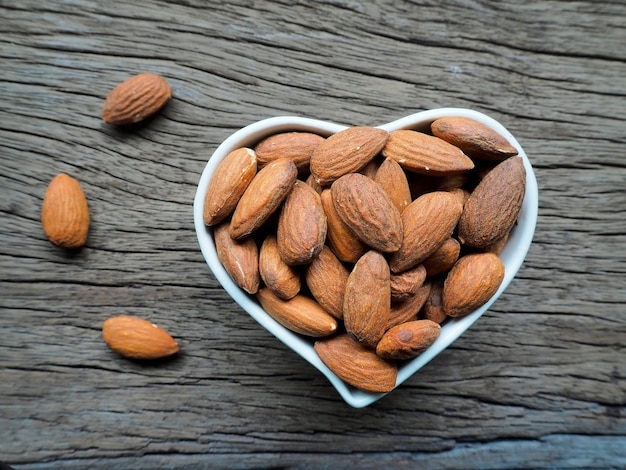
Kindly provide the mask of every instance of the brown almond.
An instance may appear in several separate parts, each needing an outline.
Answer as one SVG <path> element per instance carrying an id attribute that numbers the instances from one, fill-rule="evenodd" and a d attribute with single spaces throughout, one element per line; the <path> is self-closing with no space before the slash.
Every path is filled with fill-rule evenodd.
<path id="1" fill-rule="evenodd" d="M 266 286 L 282 299 L 286 300 L 291 298 L 299 293 L 301 286 L 300 273 L 292 267 L 286 264 L 282 259 L 279 252 L 275 234 L 269 234 L 262 243 L 259 254 L 259 273 Z"/>
<path id="2" fill-rule="evenodd" d="M 330 136 L 314 150 L 310 160 L 310 171 L 322 186 L 327 185 L 344 175 L 359 170 L 369 163 L 381 150 L 389 137 L 389 133 L 385 130 L 373 127 L 357 126 L 348 128 Z"/>
<path id="3" fill-rule="evenodd" d="M 431 281 L 431 288 L 428 297 L 421 310 L 419 317 L 421 318 L 430 320 L 440 324 L 448 317 L 443 308 L 442 301 L 443 283 L 444 285 L 445 276 L 438 276 Z"/>
<path id="4" fill-rule="evenodd" d="M 285 200 L 279 217 L 277 233 L 278 250 L 284 262 L 289 265 L 299 265 L 309 263 L 322 249 L 326 238 L 327 228 L 326 216 L 323 209 L 320 196 L 313 188 L 301 181 L 297 181 Z"/>
<path id="5" fill-rule="evenodd" d="M 179 351 L 179 346 L 172 336 L 166 331 L 151 322 L 138 317 L 121 315 L 107 319 L 102 326 L 103 340 L 112 350 L 125 357 L 137 360 L 154 360 L 171 356 Z"/>
<path id="6" fill-rule="evenodd" d="M 314 151 L 321 143 L 325 141 L 325 137 L 309 132 L 283 132 L 266 137 L 257 144 L 254 149 L 257 155 L 259 168 L 262 168 L 270 162 L 282 158 L 291 159 L 295 164 L 301 177 L 305 177 L 309 172 L 310 160 Z"/>
<path id="7" fill-rule="evenodd" d="M 378 169 L 374 177 L 374 181 L 378 183 L 387 193 L 390 197 L 394 205 L 401 214 L 412 200 L 408 181 L 405 172 L 395 160 L 386 158 Z"/>
<path id="8" fill-rule="evenodd" d="M 306 283 L 312 295 L 323 308 L 336 318 L 343 319 L 343 309 L 344 297 L 349 275 L 349 271 L 334 254 L 329 247 L 324 246 L 318 256 L 314 258 L 306 270 L 305 275 Z"/>
<path id="9" fill-rule="evenodd" d="M 413 201 L 402 214 L 402 223 L 404 230 L 403 239 L 400 249 L 391 255 L 389 262 L 392 272 L 398 273 L 408 269 L 422 262 L 433 253 L 444 241 L 450 237 L 461 215 L 462 207 L 457 198 L 448 192 L 440 191 L 426 194 Z"/>
<path id="10" fill-rule="evenodd" d="M 502 160 L 518 154 L 517 149 L 510 144 L 507 139 L 488 126 L 470 118 L 462 117 L 446 117 L 435 120 L 431 125 L 431 130 L 434 135 L 461 149 L 464 153 L 473 158 L 488 160 Z"/>
<path id="11" fill-rule="evenodd" d="M 375 175 L 383 161 L 380 156 L 375 156 L 366 166 L 357 171 L 360 173 L 372 179 L 375 179 Z"/>
<path id="12" fill-rule="evenodd" d="M 367 245 L 361 241 L 347 224 L 341 219 L 334 206 L 330 189 L 324 189 L 320 195 L 322 203 L 327 219 L 327 242 L 332 251 L 341 261 L 355 263 L 368 249 Z"/>
<path id="13" fill-rule="evenodd" d="M 518 218 L 522 205 L 525 193 L 526 177 L 525 171 L 521 157 L 511 157 L 499 164 L 485 176 L 471 194 L 465 204 L 459 221 L 458 232 L 459 241 L 463 244 L 476 248 L 484 249 L 506 235 L 511 229 Z"/>
<path id="14" fill-rule="evenodd" d="M 88 203 L 80 183 L 75 178 L 63 173 L 53 178 L 49 184 L 44 197 L 41 212 L 41 222 L 45 234 L 53 244 L 66 249 L 76 249 L 82 247 L 86 243 L 90 222 Z"/>
<path id="15" fill-rule="evenodd" d="M 420 287 L 414 295 L 403 301 L 398 303 L 392 303 L 385 331 L 395 326 L 409 321 L 416 320 L 421 309 L 428 297 L 431 289 L 431 283 L 427 281 Z"/>
<path id="16" fill-rule="evenodd" d="M 257 172 L 257 163 L 256 156 L 253 150 L 246 148 L 239 148 L 229 153 L 216 168 L 209 184 L 205 198 L 203 215 L 205 224 L 209 226 L 215 225 L 231 215 L 244 192 Z"/>
<path id="17" fill-rule="evenodd" d="M 293 161 L 286 159 L 280 159 L 272 162 L 266 166 L 255 175 L 240 199 L 233 214 L 230 225 L 230 236 L 235 239 L 242 239 L 261 227 L 278 208 L 287 196 L 293 187 L 297 178 L 297 169 Z"/>
<path id="18" fill-rule="evenodd" d="M 312 175 L 310 175 L 306 178 L 305 182 L 310 186 L 319 194 L 321 194 L 323 190 L 322 186 L 317 183 L 317 182 Z"/>
<path id="19" fill-rule="evenodd" d="M 423 265 L 419 264 L 412 268 L 400 273 L 392 273 L 390 277 L 391 297 L 392 302 L 401 302 L 413 296 L 419 289 L 423 285 L 427 275 L 427 271 Z"/>
<path id="20" fill-rule="evenodd" d="M 388 330 L 377 345 L 376 350 L 376 354 L 383 358 L 393 360 L 404 360 L 411 359 L 417 356 L 426 349 L 432 345 L 439 336 L 442 327 L 437 323 L 429 320 L 415 320 L 398 325 Z"/>
<path id="21" fill-rule="evenodd" d="M 213 233 L 218 258 L 235 284 L 245 291 L 251 294 L 256 293 L 259 287 L 260 281 L 258 253 L 258 248 L 253 238 L 249 238 L 239 241 L 232 239 L 229 233 L 229 226 L 228 222 L 225 222 L 215 227 Z"/>
<path id="22" fill-rule="evenodd" d="M 391 133 L 382 151 L 383 155 L 398 162 L 403 169 L 413 172 L 436 176 L 441 176 L 468 171 L 474 167 L 474 163 L 458 148 L 436 137 L 412 130 L 396 130 Z"/>
<path id="23" fill-rule="evenodd" d="M 105 122 L 116 125 L 128 125 L 137 123 L 155 114 L 168 102 L 172 95 L 172 91 L 166 80 L 159 75 L 150 73 L 141 73 L 126 80 L 115 87 L 108 95 L 104 103 L 102 111 L 102 118 Z"/>
<path id="24" fill-rule="evenodd" d="M 343 310 L 343 317 L 346 330 L 360 342 L 373 349 L 384 333 L 389 315 L 391 301 L 390 294 L 390 274 L 387 262 L 383 256 L 374 250 L 370 250 L 358 260 L 348 278 L 344 299 Z"/>
<path id="25" fill-rule="evenodd" d="M 446 314 L 452 317 L 462 317 L 474 311 L 486 303 L 497 291 L 504 278 L 505 269 L 501 260 L 494 253 L 478 253 L 462 256 L 449 272 L 444 283 L 442 298 L 443 307 Z"/>
<path id="26" fill-rule="evenodd" d="M 493 253 L 497 255 L 499 255 L 502 251 L 506 245 L 510 236 L 510 231 L 503 236 L 503 237 L 484 248 L 484 251 Z"/>
<path id="27" fill-rule="evenodd" d="M 395 363 L 381 358 L 372 350 L 362 345 L 346 334 L 342 334 L 327 339 L 319 340 L 314 343 L 314 348 L 323 363 L 335 374 L 344 381 L 358 389 L 374 393 L 386 393 L 392 391 L 395 386 L 397 378 L 397 367 Z"/>
<path id="28" fill-rule="evenodd" d="M 465 202 L 466 202 L 470 195 L 469 191 L 463 188 L 455 188 L 457 189 L 447 190 L 447 192 L 448 192 L 456 197 L 461 205 L 462 206 L 464 206 Z"/>
<path id="29" fill-rule="evenodd" d="M 459 258 L 461 246 L 459 242 L 454 238 L 448 238 L 427 258 L 422 263 L 429 277 L 435 276 L 448 271 Z"/>
<path id="30" fill-rule="evenodd" d="M 403 234 L 402 223 L 402 217 L 389 196 L 380 185 L 364 175 L 357 173 L 351 173 L 341 177 L 332 184 L 331 193 L 335 210 L 343 221 L 356 234 L 359 239 L 369 246 L 381 252 L 392 252 L 397 250 L 401 247 Z"/>
<path id="31" fill-rule="evenodd" d="M 264 310 L 275 320 L 281 324 L 286 328 L 296 333 L 311 337 L 322 337 L 330 335 L 336 332 L 338 326 L 336 319 L 327 312 L 316 302 L 310 298 L 303 295 L 299 294 L 288 300 L 284 300 L 277 297 L 269 288 L 261 288 L 256 296 Z"/>

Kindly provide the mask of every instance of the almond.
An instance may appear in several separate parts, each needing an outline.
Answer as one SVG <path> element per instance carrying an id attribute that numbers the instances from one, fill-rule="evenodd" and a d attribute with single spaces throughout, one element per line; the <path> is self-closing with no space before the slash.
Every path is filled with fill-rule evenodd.
<path id="1" fill-rule="evenodd" d="M 311 337 L 321 337 L 330 335 L 336 332 L 338 326 L 336 319 L 327 312 L 316 302 L 308 297 L 299 294 L 288 300 L 283 300 L 278 297 L 270 290 L 266 288 L 261 288 L 256 296 L 264 310 L 275 320 L 281 324 L 286 328 L 296 333 Z"/>
<path id="2" fill-rule="evenodd" d="M 312 175 L 310 175 L 306 178 L 305 182 L 314 189 L 317 193 L 321 195 L 323 189 L 321 185 L 319 185 Z"/>
<path id="3" fill-rule="evenodd" d="M 130 316 L 117 316 L 107 319 L 102 326 L 103 340 L 112 350 L 128 358 L 138 360 L 152 360 L 164 358 L 176 354 L 179 350 L 179 346 L 169 333 L 151 322 L 138 317 Z"/>
<path id="4" fill-rule="evenodd" d="M 344 175 L 359 170 L 369 163 L 381 150 L 389 137 L 389 133 L 385 130 L 372 127 L 359 126 L 348 128 L 330 136 L 314 150 L 310 160 L 310 169 L 315 178 L 322 186 L 327 185 Z"/>
<path id="5" fill-rule="evenodd" d="M 391 255 L 389 262 L 390 268 L 395 274 L 408 269 L 422 262 L 433 253 L 444 241 L 450 237 L 461 215 L 462 207 L 457 198 L 448 192 L 439 191 L 426 194 L 413 201 L 402 214 L 402 223 L 404 230 L 403 240 L 400 249 Z"/>
<path id="6" fill-rule="evenodd" d="M 429 277 L 435 276 L 448 271 L 455 263 L 459 258 L 461 246 L 457 240 L 453 238 L 448 238 L 427 258 L 423 261 L 423 265 Z"/>
<path id="7" fill-rule="evenodd" d="M 459 241 L 466 245 L 477 248 L 485 248 L 504 237 L 511 230 L 519 215 L 525 194 L 526 176 L 525 171 L 521 157 L 511 157 L 499 164 L 485 176 L 467 199 L 459 222 L 458 233 Z"/>
<path id="8" fill-rule="evenodd" d="M 505 268 L 498 256 L 492 253 L 478 253 L 466 255 L 460 258 L 450 271 L 445 281 L 442 296 L 442 302 L 445 313 L 452 317 L 463 317 L 485 304 L 497 291 L 504 278 Z"/>
<path id="9" fill-rule="evenodd" d="M 390 197 L 394 205 L 401 214 L 411 201 L 411 194 L 408 181 L 405 172 L 396 161 L 386 158 L 378 168 L 374 177 L 374 181 L 378 183 L 387 193 Z"/>
<path id="10" fill-rule="evenodd" d="M 343 309 L 344 297 L 349 275 L 349 271 L 334 254 L 329 247 L 324 246 L 319 255 L 312 260 L 305 273 L 305 277 L 306 283 L 312 295 L 322 307 L 335 317 L 339 319 L 343 319 Z"/>
<path id="11" fill-rule="evenodd" d="M 41 222 L 45 234 L 52 243 L 60 247 L 68 249 L 76 249 L 81 247 L 86 243 L 90 222 L 88 203 L 80 183 L 69 175 L 62 173 L 53 178 L 49 184 L 44 197 L 41 212 Z"/>
<path id="12" fill-rule="evenodd" d="M 444 140 L 461 149 L 464 153 L 473 158 L 488 160 L 503 160 L 518 154 L 517 149 L 510 144 L 507 139 L 491 128 L 486 125 L 472 119 L 464 117 L 446 117 L 435 120 L 431 125 L 431 129 L 434 135 Z"/>
<path id="13" fill-rule="evenodd" d="M 443 309 L 442 300 L 442 293 L 445 276 L 438 276 L 431 281 L 431 288 L 428 297 L 421 310 L 420 315 L 421 318 L 430 320 L 440 324 L 447 318 L 447 315 Z"/>
<path id="14" fill-rule="evenodd" d="M 369 248 L 361 241 L 347 224 L 341 219 L 334 206 L 330 189 L 324 189 L 321 194 L 322 205 L 327 218 L 327 242 L 332 251 L 341 261 L 355 263 Z"/>
<path id="15" fill-rule="evenodd" d="M 416 293 L 404 301 L 397 303 L 392 303 L 387 323 L 385 327 L 385 331 L 397 325 L 417 319 L 420 310 L 428 298 L 431 290 L 431 282 L 426 282 L 418 289 Z"/>
<path id="16" fill-rule="evenodd" d="M 506 245 L 507 242 L 510 236 L 510 231 L 509 231 L 501 238 L 489 245 L 484 248 L 484 251 L 493 253 L 497 255 L 499 255 L 502 251 Z"/>
<path id="17" fill-rule="evenodd" d="M 375 156 L 366 166 L 357 171 L 371 179 L 375 179 L 375 176 L 384 158 L 380 156 Z"/>
<path id="18" fill-rule="evenodd" d="M 231 152 L 219 163 L 212 177 L 205 197 L 204 210 L 204 223 L 209 226 L 214 225 L 222 221 L 233 212 L 239 200 L 257 172 L 257 159 L 254 151 L 247 148 L 240 148 Z"/>
<path id="19" fill-rule="evenodd" d="M 359 389 L 374 393 L 386 393 L 392 391 L 397 381 L 397 367 L 395 363 L 381 358 L 372 350 L 365 347 L 346 334 L 342 334 L 327 339 L 319 340 L 314 343 L 314 348 L 322 361 L 333 373 L 349 384 Z"/>
<path id="20" fill-rule="evenodd" d="M 262 168 L 270 162 L 282 158 L 286 158 L 292 160 L 295 164 L 301 177 L 305 177 L 309 172 L 310 160 L 314 151 L 321 143 L 325 141 L 325 138 L 317 134 L 306 132 L 283 132 L 266 137 L 257 144 L 254 149 L 257 155 L 259 168 Z"/>
<path id="21" fill-rule="evenodd" d="M 172 91 L 166 80 L 159 75 L 150 73 L 141 73 L 130 78 L 116 86 L 107 96 L 102 111 L 102 118 L 105 122 L 116 125 L 128 125 L 137 123 L 155 114 L 168 102 L 172 95 Z"/>
<path id="22" fill-rule="evenodd" d="M 402 243 L 403 232 L 401 215 L 389 196 L 380 185 L 364 175 L 357 173 L 351 173 L 341 177 L 331 185 L 331 193 L 335 210 L 340 217 L 358 237 L 362 241 L 370 247 L 383 252 L 392 252 L 398 250 Z"/>
<path id="23" fill-rule="evenodd" d="M 391 297 L 392 302 L 402 302 L 415 294 L 423 284 L 428 273 L 422 263 L 410 269 L 397 274 L 392 273 L 390 277 Z"/>
<path id="24" fill-rule="evenodd" d="M 474 167 L 474 163 L 458 148 L 436 137 L 412 130 L 396 130 L 391 133 L 382 151 L 383 155 L 396 161 L 406 170 L 418 173 L 437 176 L 441 176 L 468 171 Z"/>
<path id="25" fill-rule="evenodd" d="M 292 267 L 286 264 L 282 259 L 279 252 L 276 236 L 270 233 L 262 243 L 259 255 L 259 273 L 266 286 L 282 299 L 290 299 L 299 293 L 301 286 L 300 274 Z"/>
<path id="26" fill-rule="evenodd" d="M 448 190 L 446 191 L 453 195 L 458 199 L 458 200 L 461 206 L 464 207 L 465 202 L 466 202 L 470 195 L 469 191 L 463 188 L 458 188 L 454 189 Z"/>
<path id="27" fill-rule="evenodd" d="M 249 238 L 239 241 L 232 239 L 229 233 L 229 225 L 227 221 L 214 228 L 213 234 L 218 258 L 235 284 L 248 293 L 253 294 L 257 292 L 260 283 L 259 264 L 259 258 L 258 248 L 253 238 Z"/>
<path id="28" fill-rule="evenodd" d="M 301 181 L 297 181 L 285 200 L 279 217 L 277 233 L 278 250 L 284 262 L 289 265 L 299 265 L 309 263 L 314 257 L 318 255 L 324 245 L 327 231 L 327 222 L 319 194 L 307 184 Z"/>
<path id="29" fill-rule="evenodd" d="M 290 192 L 297 178 L 297 169 L 293 161 L 286 159 L 280 159 L 272 162 L 259 171 L 250 183 L 237 204 L 230 223 L 230 234 L 233 239 L 240 239 L 246 237 L 263 225 L 267 220 L 278 208 Z"/>
<path id="30" fill-rule="evenodd" d="M 343 317 L 346 330 L 360 342 L 373 349 L 384 333 L 390 309 L 390 274 L 387 262 L 383 256 L 374 250 L 370 250 L 358 260 L 348 278 L 345 292 L 343 308 Z"/>
<path id="31" fill-rule="evenodd" d="M 382 358 L 394 360 L 407 360 L 415 357 L 432 345 L 439 336 L 442 327 L 437 323 L 429 320 L 415 320 L 398 325 L 388 330 L 377 345 L 376 350 L 376 354 Z"/>

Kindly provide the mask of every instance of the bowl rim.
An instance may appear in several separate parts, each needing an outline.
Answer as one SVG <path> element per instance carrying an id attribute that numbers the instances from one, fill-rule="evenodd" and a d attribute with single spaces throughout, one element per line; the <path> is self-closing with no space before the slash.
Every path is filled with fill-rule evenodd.
<path id="1" fill-rule="evenodd" d="M 355 408 L 365 407 L 382 398 L 388 393 L 371 393 L 359 390 L 347 384 L 333 373 L 321 360 L 312 348 L 314 340 L 307 339 L 287 329 L 267 314 L 253 298 L 234 283 L 218 259 L 212 236 L 212 229 L 204 225 L 203 214 L 205 194 L 212 176 L 218 164 L 232 151 L 240 147 L 252 146 L 262 138 L 279 132 L 296 131 L 313 132 L 327 136 L 351 126 L 304 117 L 285 115 L 264 119 L 248 125 L 234 132 L 219 145 L 207 162 L 199 180 L 193 203 L 194 223 L 199 245 L 206 262 L 216 279 L 238 305 L 278 339 L 321 372 L 331 383 L 346 403 Z M 487 125 L 503 136 L 515 147 L 522 158 L 526 172 L 526 191 L 518 222 L 500 255 L 505 265 L 505 276 L 497 292 L 486 304 L 463 318 L 448 320 L 443 326 L 439 337 L 432 346 L 415 358 L 402 363 L 399 367 L 395 389 L 447 348 L 484 314 L 505 290 L 518 272 L 530 248 L 536 227 L 538 212 L 538 188 L 535 173 L 525 152 L 513 135 L 499 122 L 487 115 L 471 109 L 446 107 L 417 112 L 377 127 L 390 131 L 398 129 L 425 129 L 433 120 L 443 117 L 467 117 Z"/>

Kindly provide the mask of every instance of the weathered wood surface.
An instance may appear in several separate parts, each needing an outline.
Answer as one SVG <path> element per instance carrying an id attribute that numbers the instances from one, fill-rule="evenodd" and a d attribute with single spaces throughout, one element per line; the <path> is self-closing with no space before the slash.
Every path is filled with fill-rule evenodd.
<path id="1" fill-rule="evenodd" d="M 620 2 L 420 0 L 407 2 L 186 0 L 129 2 L 0 0 L 0 459 L 18 469 L 69 468 L 626 468 L 626 124 L 626 3 Z M 192 201 L 200 173 L 214 148 L 234 130 L 262 118 L 286 114 L 308 116 L 346 124 L 377 125 L 420 110 L 444 106 L 469 107 L 494 116 L 514 133 L 535 165 L 540 189 L 540 215 L 534 244 L 517 278 L 489 312 L 456 343 L 397 390 L 374 405 L 358 411 L 347 406 L 325 379 L 248 317 L 217 284 L 201 256 L 192 223 Z M 70 257 L 47 242 L 38 223 L 42 198 L 49 179 L 63 171 L 80 179 L 88 196 L 93 220 L 87 248 Z M 139 71 L 161 72 L 173 86 L 175 97 L 159 117 L 133 131 L 118 131 L 102 123 L 99 114 L 104 97 L 114 84 Z M 177 336 L 184 352 L 176 360 L 143 367 L 115 356 L 100 340 L 101 321 L 115 314 L 136 314 L 156 321 Z"/>

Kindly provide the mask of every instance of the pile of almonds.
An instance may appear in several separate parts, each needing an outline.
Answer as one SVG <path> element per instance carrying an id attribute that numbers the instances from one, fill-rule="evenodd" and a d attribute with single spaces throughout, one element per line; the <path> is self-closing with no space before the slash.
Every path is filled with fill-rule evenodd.
<path id="1" fill-rule="evenodd" d="M 207 190 L 204 208 L 204 224 L 212 227 L 218 258 L 235 283 L 256 299 L 269 315 L 293 332 L 313 338 L 315 351 L 330 370 L 352 386 L 370 392 L 387 392 L 395 387 L 399 362 L 418 356 L 438 338 L 444 320 L 465 316 L 487 302 L 495 294 L 504 277 L 504 266 L 498 256 L 517 220 L 525 194 L 525 172 L 522 159 L 505 138 L 481 123 L 464 117 L 446 117 L 432 122 L 429 133 L 408 129 L 389 132 L 375 127 L 351 127 L 327 137 L 307 132 L 286 132 L 268 136 L 251 148 L 240 148 L 229 153 L 216 169 Z"/>

